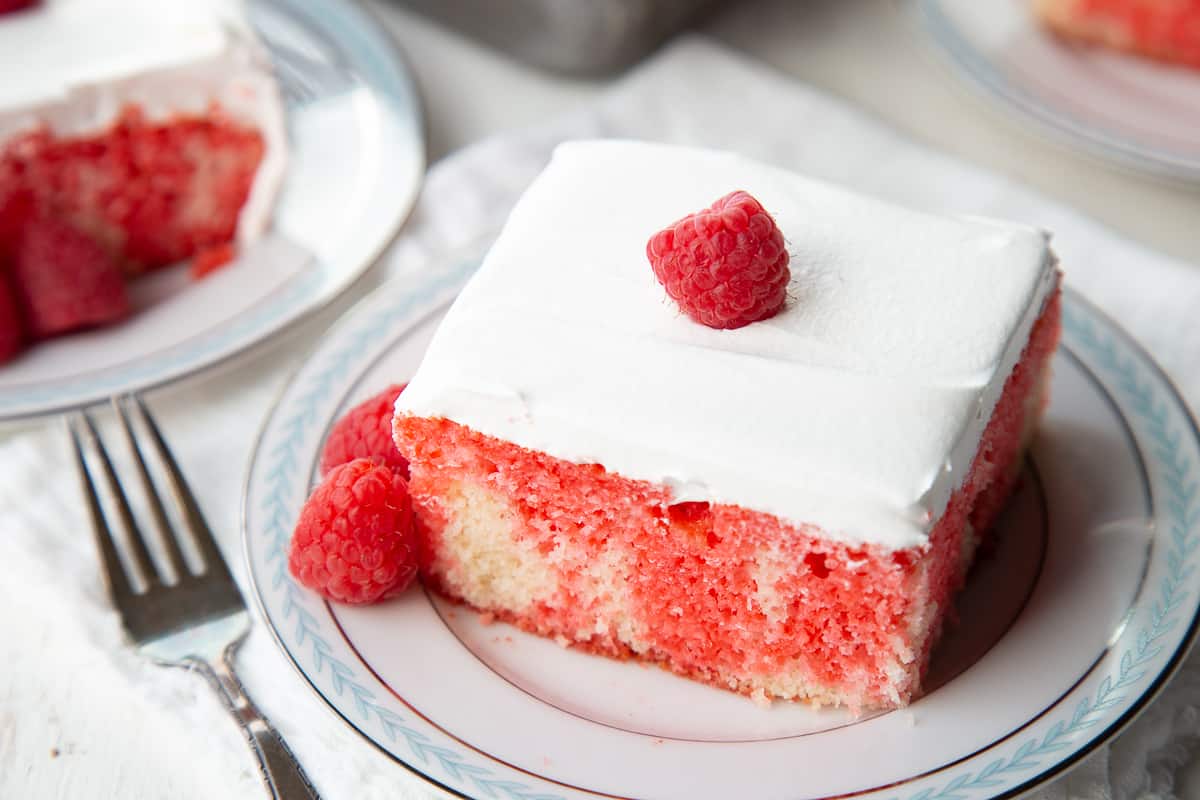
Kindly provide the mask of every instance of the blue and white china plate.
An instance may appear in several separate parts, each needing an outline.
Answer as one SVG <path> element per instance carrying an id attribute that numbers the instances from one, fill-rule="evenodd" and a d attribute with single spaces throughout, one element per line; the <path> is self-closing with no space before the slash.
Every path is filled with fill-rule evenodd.
<path id="1" fill-rule="evenodd" d="M 981 93 L 1067 145 L 1132 168 L 1174 180 L 1200 181 L 1200 70 L 1168 65 L 1106 49 L 1070 43 L 1047 32 L 1033 16 L 1031 0 L 906 0 L 918 22 L 951 65 Z"/>
<path id="2" fill-rule="evenodd" d="M 132 286 L 136 316 L 120 324 L 41 343 L 0 369 L 0 421 L 48 413 L 101 401 L 114 394 L 145 389 L 189 375 L 248 349 L 324 305 L 352 283 L 388 245 L 415 200 L 425 166 L 423 129 L 418 99 L 408 70 L 378 24 L 355 4 L 332 0 L 249 0 L 249 16 L 271 56 L 287 107 L 289 158 L 286 176 L 268 235 L 226 267 L 198 282 L 190 282 L 182 264 L 138 281 Z"/>
<path id="3" fill-rule="evenodd" d="M 320 445 L 332 422 L 355 402 L 412 374 L 450 300 L 478 262 L 473 258 L 404 286 L 386 285 L 362 302 L 322 341 L 287 386 L 264 425 L 250 464 L 243 507 L 245 553 L 259 610 L 280 646 L 315 693 L 348 725 L 405 768 L 458 796 L 507 800 L 616 798 L 796 800 L 847 796 L 909 800 L 959 800 L 1016 795 L 1058 775 L 1122 729 L 1160 691 L 1195 638 L 1200 574 L 1200 446 L 1195 424 L 1177 393 L 1137 344 L 1079 296 L 1066 295 L 1063 344 L 1055 360 L 1051 404 L 993 551 L 982 556 L 958 605 L 960 620 L 937 649 L 927 694 L 906 709 L 855 719 L 842 712 L 778 703 L 771 708 L 646 667 L 573 652 L 434 598 L 417 587 L 391 602 L 361 609 L 330 605 L 292 582 L 286 570 L 286 547 L 299 509 L 315 479 Z"/>

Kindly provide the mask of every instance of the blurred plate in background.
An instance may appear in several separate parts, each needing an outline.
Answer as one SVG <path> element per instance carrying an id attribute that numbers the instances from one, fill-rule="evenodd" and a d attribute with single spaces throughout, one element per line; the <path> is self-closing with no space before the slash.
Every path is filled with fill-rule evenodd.
<path id="1" fill-rule="evenodd" d="M 412 207 L 425 169 L 423 129 L 418 99 L 406 66 L 380 26 L 354 4 L 331 0 L 250 0 L 249 14 L 275 65 L 287 107 L 289 158 L 286 177 L 267 237 L 243 251 L 235 262 L 200 281 L 190 280 L 181 264 L 136 281 L 130 288 L 137 314 L 119 324 L 42 343 L 0 369 L 0 420 L 46 414 L 103 400 L 112 395 L 156 386 L 216 364 L 264 340 L 327 303 L 348 286 L 378 257 Z"/>
<path id="2" fill-rule="evenodd" d="M 1168 65 L 1102 48 L 1072 44 L 1050 34 L 1034 18 L 1030 0 L 911 0 L 909 5 L 918 22 L 955 68 L 987 96 L 1033 121 L 1065 143 L 1123 165 L 1171 179 L 1200 182 L 1200 70 Z"/>

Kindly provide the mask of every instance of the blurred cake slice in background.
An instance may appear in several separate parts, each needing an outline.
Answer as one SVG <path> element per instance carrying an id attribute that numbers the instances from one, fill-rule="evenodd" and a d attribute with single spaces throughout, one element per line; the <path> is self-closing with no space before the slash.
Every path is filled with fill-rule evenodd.
<path id="1" fill-rule="evenodd" d="M 1034 0 L 1034 8 L 1041 20 L 1057 33 L 1072 39 L 1100 44 L 1169 62 L 1200 68 L 1200 0 Z"/>
<path id="2" fill-rule="evenodd" d="M 245 18 L 241 4 L 230 0 L 46 0 L 0 16 L 0 192 L 0 262 L 13 258 L 21 231 L 37 220 L 52 219 L 56 225 L 66 225 L 96 243 L 127 276 L 147 271 L 231 242 L 250 242 L 266 228 L 285 163 L 283 107 L 266 56 Z"/>
<path id="3" fill-rule="evenodd" d="M 192 257 L 195 277 L 233 256 L 233 247 L 254 241 L 268 225 L 285 162 L 283 106 L 265 54 L 243 14 L 242 6 L 233 0 L 52 0 L 22 1 L 0 6 L 0 265 L 0 363 L 18 355 L 27 344 L 64 333 L 120 321 L 133 310 L 124 285 L 130 277 Z"/>

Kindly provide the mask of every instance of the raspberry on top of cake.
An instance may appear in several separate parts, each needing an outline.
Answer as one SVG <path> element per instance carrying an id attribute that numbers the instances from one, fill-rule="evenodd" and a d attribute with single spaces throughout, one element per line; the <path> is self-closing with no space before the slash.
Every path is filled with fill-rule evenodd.
<path id="1" fill-rule="evenodd" d="M 681 499 L 732 502 L 819 525 L 831 537 L 908 546 L 922 541 L 968 464 L 995 399 L 1056 278 L 1043 232 L 1022 226 L 928 215 L 876 201 L 728 154 L 629 142 L 566 143 L 518 205 L 480 269 L 447 315 L 398 407 L 409 414 L 446 417 L 478 431 L 568 460 L 598 463 L 625 476 L 675 484 Z M 647 240 L 662 226 L 708 204 L 732 188 L 745 188 L 774 215 L 791 251 L 792 299 L 777 316 L 732 332 L 697 325 L 666 299 L 643 255 Z"/>
<path id="2" fill-rule="evenodd" d="M 914 692 L 954 590 L 960 585 L 976 544 L 1015 482 L 1017 462 L 1044 402 L 1044 375 L 1058 334 L 1058 271 L 1044 232 L 1022 225 L 912 211 L 728 153 L 627 141 L 565 143 L 520 201 L 480 268 L 443 320 L 419 369 L 397 402 L 396 439 L 411 468 L 410 482 L 429 582 L 449 595 L 532 630 L 596 651 L 659 661 L 678 672 L 745 693 L 864 707 L 905 703 Z M 668 297 L 647 260 L 647 244 L 658 231 L 741 189 L 776 221 L 790 257 L 786 304 L 768 317 L 728 331 L 699 324 Z"/>

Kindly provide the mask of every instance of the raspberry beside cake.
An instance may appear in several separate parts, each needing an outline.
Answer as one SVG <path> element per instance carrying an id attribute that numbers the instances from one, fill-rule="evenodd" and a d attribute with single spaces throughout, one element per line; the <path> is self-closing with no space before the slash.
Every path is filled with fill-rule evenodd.
<path id="1" fill-rule="evenodd" d="M 283 110 L 274 81 L 238 3 L 227 0 L 190 0 L 186 4 L 144 0 L 47 0 L 28 9 L 0 16 L 0 73 L 17 77 L 0 85 L 0 205 L 10 214 L 48 214 L 95 239 L 130 274 L 170 263 L 233 239 L 250 240 L 264 230 L 284 162 Z"/>
<path id="2" fill-rule="evenodd" d="M 1059 334 L 1059 273 L 1043 232 L 1018 225 L 915 213 L 730 154 L 630 142 L 583 142 L 561 145 L 547 169 L 522 198 L 483 264 L 444 319 L 416 375 L 396 403 L 395 442 L 407 460 L 425 578 L 437 591 L 527 629 L 594 652 L 655 662 L 683 675 L 750 695 L 861 708 L 899 706 L 911 700 L 976 547 L 1014 486 L 1022 454 L 1046 400 L 1048 364 Z M 746 190 L 775 218 L 791 256 L 787 303 L 775 316 L 732 330 L 713 330 L 689 319 L 665 295 L 645 257 L 655 231 L 737 189 Z"/>

